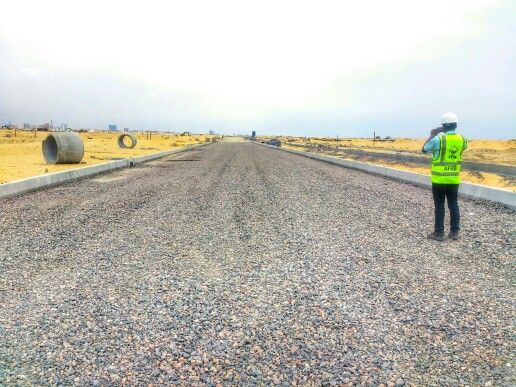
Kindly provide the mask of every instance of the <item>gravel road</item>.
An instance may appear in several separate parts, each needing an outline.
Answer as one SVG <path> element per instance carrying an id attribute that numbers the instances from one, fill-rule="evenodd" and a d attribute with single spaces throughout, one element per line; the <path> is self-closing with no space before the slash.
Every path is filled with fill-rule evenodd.
<path id="1" fill-rule="evenodd" d="M 0 385 L 272 385 L 424 385 L 510 385 L 515 383 L 514 298 L 515 213 L 494 204 L 462 200 L 463 240 L 440 243 L 425 239 L 431 229 L 433 209 L 429 190 L 358 172 L 249 143 L 218 143 L 133 168 L 13 198 L 0 200 Z"/>

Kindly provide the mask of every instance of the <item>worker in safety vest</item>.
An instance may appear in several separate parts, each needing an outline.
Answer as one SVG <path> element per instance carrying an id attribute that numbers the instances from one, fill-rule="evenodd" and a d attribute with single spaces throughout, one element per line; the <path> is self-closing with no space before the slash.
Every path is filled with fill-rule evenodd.
<path id="1" fill-rule="evenodd" d="M 458 120 L 456 114 L 450 112 L 443 115 L 442 120 L 442 127 L 437 128 L 432 130 L 430 136 L 425 143 L 423 147 L 423 153 L 432 153 L 431 179 L 432 183 L 432 190 L 435 209 L 435 223 L 434 232 L 428 235 L 428 238 L 440 241 L 445 241 L 444 225 L 445 209 L 445 199 L 447 199 L 450 216 L 450 232 L 448 237 L 454 240 L 459 240 L 460 220 L 460 214 L 458 202 L 458 190 L 460 182 L 460 175 L 462 155 L 468 144 L 466 138 L 456 132 Z"/>

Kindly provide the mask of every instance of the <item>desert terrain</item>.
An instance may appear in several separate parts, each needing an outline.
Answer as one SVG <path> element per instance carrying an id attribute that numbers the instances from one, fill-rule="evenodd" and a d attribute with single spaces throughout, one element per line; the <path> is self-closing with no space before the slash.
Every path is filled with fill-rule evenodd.
<path id="1" fill-rule="evenodd" d="M 154 133 L 149 136 L 147 133 L 135 133 L 137 138 L 137 146 L 132 149 L 122 149 L 118 147 L 117 139 L 121 132 L 96 131 L 79 133 L 84 142 L 85 152 L 81 164 L 64 164 L 50 165 L 45 162 L 42 152 L 42 142 L 47 136 L 49 132 L 40 132 L 16 130 L 0 130 L 0 184 L 32 176 L 102 163 L 117 159 L 144 155 L 208 141 L 214 136 L 198 135 L 185 135 L 165 133 Z"/>
<path id="2" fill-rule="evenodd" d="M 374 140 L 371 138 L 360 138 L 342 139 L 318 137 L 294 137 L 287 136 L 283 137 L 279 137 L 283 143 L 319 144 L 336 147 L 340 147 L 381 152 L 403 152 L 420 154 L 426 139 L 406 138 L 399 138 L 388 141 L 382 140 Z M 464 160 L 487 163 L 511 165 L 516 164 L 516 139 L 506 140 L 469 139 L 468 145 L 468 149 L 463 155 Z"/>
<path id="3" fill-rule="evenodd" d="M 388 153 L 402 153 L 410 155 L 421 155 L 421 149 L 426 139 L 417 139 L 405 138 L 393 139 L 389 141 L 364 138 L 358 138 L 346 139 L 281 136 L 276 138 L 280 139 L 283 146 L 299 150 L 310 150 L 311 145 L 318 144 L 332 147 L 364 150 L 369 152 Z M 468 141 L 468 148 L 463 155 L 463 160 L 491 164 L 509 165 L 516 166 L 516 140 L 501 140 L 473 139 Z M 512 178 L 491 173 L 463 171 L 461 176 L 463 181 L 516 191 L 516 181 Z M 429 168 L 415 163 L 400 163 L 380 158 L 362 157 L 348 155 L 336 156 L 332 154 L 327 155 L 360 161 L 423 174 L 429 174 Z"/>

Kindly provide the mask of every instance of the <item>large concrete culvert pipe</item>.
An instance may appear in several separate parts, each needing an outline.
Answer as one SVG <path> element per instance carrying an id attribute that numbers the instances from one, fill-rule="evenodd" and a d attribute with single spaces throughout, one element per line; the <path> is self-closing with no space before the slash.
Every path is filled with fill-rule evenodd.
<path id="1" fill-rule="evenodd" d="M 50 133 L 42 143 L 43 156 L 48 164 L 57 164 L 80 163 L 84 155 L 84 144 L 79 134 L 72 132 L 53 132 L 55 133 Z"/>
<path id="2" fill-rule="evenodd" d="M 123 133 L 125 134 L 121 134 L 118 138 L 118 146 L 123 149 L 131 149 L 135 147 L 137 143 L 137 139 L 136 136 L 128 133 Z M 128 146 L 124 141 L 127 136 L 130 140 L 131 142 Z"/>

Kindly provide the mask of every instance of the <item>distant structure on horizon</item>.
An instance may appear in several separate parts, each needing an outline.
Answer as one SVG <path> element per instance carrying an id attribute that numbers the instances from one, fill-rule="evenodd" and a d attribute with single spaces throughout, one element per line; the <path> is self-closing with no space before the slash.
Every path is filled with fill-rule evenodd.
<path id="1" fill-rule="evenodd" d="M 24 123 L 23 125 L 23 129 L 32 129 L 32 125 L 29 123 Z"/>
<path id="2" fill-rule="evenodd" d="M 41 130 L 45 130 L 47 131 L 53 129 L 53 125 L 50 123 L 43 123 L 45 124 L 41 124 L 37 126 L 37 129 Z"/>
<path id="3" fill-rule="evenodd" d="M 129 132 L 129 128 L 124 128 L 123 131 L 125 132 Z"/>
<path id="4" fill-rule="evenodd" d="M 215 131 L 211 130 L 209 131 L 209 135 L 215 135 L 216 134 Z"/>
<path id="5" fill-rule="evenodd" d="M 60 128 L 60 130 L 65 131 L 67 128 L 67 124 L 65 123 L 61 123 Z"/>
<path id="6" fill-rule="evenodd" d="M 108 127 L 109 131 L 117 131 L 117 126 L 113 124 L 109 124 Z"/>

